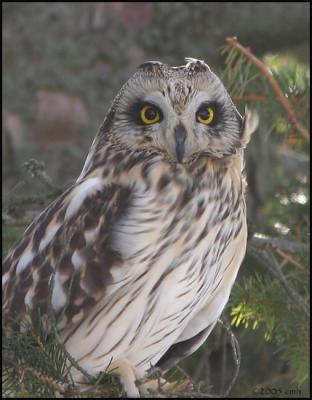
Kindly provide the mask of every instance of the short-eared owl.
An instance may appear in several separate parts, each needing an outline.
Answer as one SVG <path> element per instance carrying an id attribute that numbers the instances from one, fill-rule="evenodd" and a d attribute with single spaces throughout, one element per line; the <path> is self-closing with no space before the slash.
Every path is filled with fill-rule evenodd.
<path id="1" fill-rule="evenodd" d="M 78 180 L 38 216 L 10 251 L 3 264 L 3 316 L 5 326 L 16 327 L 12 321 L 18 314 L 30 315 L 39 309 L 43 319 L 47 315 L 49 283 L 53 275 L 54 283 L 50 305 L 55 312 L 59 333 L 69 352 L 90 375 L 109 369 L 118 373 L 128 396 L 144 395 L 147 389 L 136 384 L 152 366 L 165 370 L 196 350 L 208 337 L 228 300 L 230 291 L 245 253 L 247 236 L 243 170 L 243 150 L 255 125 L 253 114 L 247 112 L 244 118 L 238 112 L 220 80 L 202 60 L 186 59 L 186 66 L 173 67 L 154 61 L 144 63 L 124 85 L 115 99 L 92 145 Z M 73 370 L 74 377 L 79 382 L 79 372 Z"/>

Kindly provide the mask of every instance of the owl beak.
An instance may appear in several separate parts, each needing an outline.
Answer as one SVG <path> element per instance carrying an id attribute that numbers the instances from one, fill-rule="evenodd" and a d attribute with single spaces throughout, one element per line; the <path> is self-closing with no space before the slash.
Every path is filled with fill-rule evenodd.
<path id="1" fill-rule="evenodd" d="M 176 144 L 175 148 L 176 150 L 176 154 L 178 162 L 180 162 L 184 159 L 183 158 L 185 151 L 186 130 L 182 123 L 179 123 L 175 128 L 174 130 L 175 134 L 175 138 Z"/>

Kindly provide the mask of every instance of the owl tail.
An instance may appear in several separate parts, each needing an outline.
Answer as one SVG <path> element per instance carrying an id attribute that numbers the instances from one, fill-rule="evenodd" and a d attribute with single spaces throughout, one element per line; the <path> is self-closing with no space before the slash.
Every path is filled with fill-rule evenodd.
<path id="1" fill-rule="evenodd" d="M 254 110 L 249 110 L 246 106 L 245 111 L 245 116 L 243 122 L 243 126 L 244 126 L 242 135 L 241 136 L 241 141 L 243 149 L 247 145 L 250 140 L 252 133 L 257 129 L 259 121 L 259 117 L 258 113 Z"/>

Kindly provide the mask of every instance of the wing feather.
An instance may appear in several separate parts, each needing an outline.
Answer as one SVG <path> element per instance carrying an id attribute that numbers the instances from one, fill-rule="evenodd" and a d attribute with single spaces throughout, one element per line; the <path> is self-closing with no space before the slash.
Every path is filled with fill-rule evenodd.
<path id="1" fill-rule="evenodd" d="M 194 352 L 203 344 L 209 335 L 215 324 L 211 324 L 200 332 L 193 336 L 193 337 L 183 341 L 175 342 L 160 359 L 155 366 L 155 367 L 159 368 L 163 371 L 167 370 L 174 366 L 180 361 Z"/>
<path id="2" fill-rule="evenodd" d="M 104 185 L 100 178 L 89 178 L 78 182 L 52 203 L 33 223 L 10 251 L 4 262 L 3 300 L 3 312 L 4 324 L 19 314 L 25 314 L 27 306 L 32 310 L 40 309 L 41 315 L 47 314 L 49 281 L 54 274 L 54 285 L 52 295 L 52 306 L 57 316 L 61 315 L 66 317 L 66 323 L 79 321 L 87 310 L 105 295 L 106 286 L 112 282 L 111 267 L 122 264 L 122 255 L 112 247 L 111 238 L 111 232 L 114 226 L 127 211 L 131 201 L 131 188 L 117 184 Z"/>

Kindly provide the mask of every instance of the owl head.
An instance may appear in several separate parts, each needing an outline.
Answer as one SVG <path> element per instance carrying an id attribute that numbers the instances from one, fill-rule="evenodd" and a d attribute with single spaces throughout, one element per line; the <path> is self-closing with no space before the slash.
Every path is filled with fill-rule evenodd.
<path id="1" fill-rule="evenodd" d="M 171 161 L 179 163 L 187 163 L 201 156 L 221 158 L 234 154 L 248 143 L 251 126 L 249 113 L 243 118 L 237 110 L 224 86 L 220 80 L 203 61 L 187 58 L 185 66 L 173 67 L 154 61 L 147 62 L 138 67 L 137 71 L 125 84 L 116 97 L 104 124 L 104 134 L 109 135 L 111 140 L 128 149 L 152 149 Z"/>

